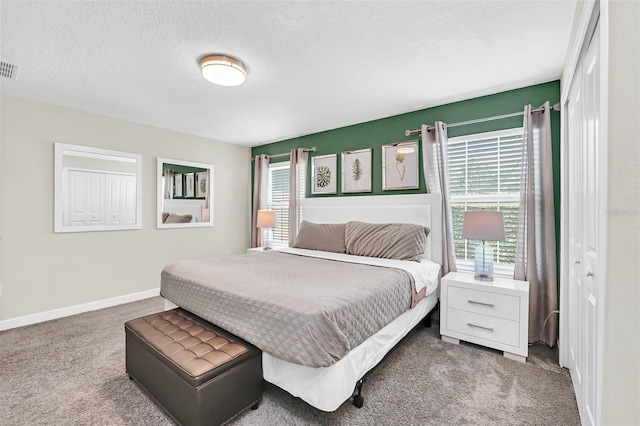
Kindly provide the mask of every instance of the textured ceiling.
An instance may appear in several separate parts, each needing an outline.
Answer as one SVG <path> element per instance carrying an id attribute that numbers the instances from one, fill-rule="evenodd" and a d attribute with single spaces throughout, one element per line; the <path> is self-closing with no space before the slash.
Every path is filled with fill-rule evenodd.
<path id="1" fill-rule="evenodd" d="M 194 1 L 14 2 L 0 2 L 1 23 L 0 60 L 20 65 L 17 81 L 0 78 L 1 92 L 237 144 L 257 145 L 474 97 L 557 79 L 561 75 L 576 1 L 467 1 L 379 2 Z M 249 66 L 247 82 L 239 87 L 217 87 L 202 78 L 197 61 L 211 52 L 237 56 Z"/>

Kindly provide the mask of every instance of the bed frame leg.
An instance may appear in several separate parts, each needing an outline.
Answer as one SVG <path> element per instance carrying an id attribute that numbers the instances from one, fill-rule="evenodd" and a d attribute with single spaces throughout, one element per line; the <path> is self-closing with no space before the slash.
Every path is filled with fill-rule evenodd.
<path id="1" fill-rule="evenodd" d="M 358 408 L 362 408 L 364 404 L 364 398 L 362 395 L 362 388 L 367 379 L 369 375 L 373 369 L 371 369 L 357 382 L 355 387 L 354 392 L 358 392 L 353 396 L 352 404 Z M 431 327 L 432 317 L 433 313 L 439 309 L 439 300 L 429 313 L 424 317 L 423 323 L 425 327 Z M 391 352 L 391 351 L 385 355 L 385 359 Z"/>
<path id="2" fill-rule="evenodd" d="M 423 321 L 424 327 L 429 328 L 432 326 L 432 316 L 435 311 L 438 310 L 439 306 L 439 300 L 434 307 L 427 315 Z"/>
<path id="3" fill-rule="evenodd" d="M 431 317 L 429 316 L 424 319 L 423 324 L 425 328 L 430 328 L 432 326 Z"/>
<path id="4" fill-rule="evenodd" d="M 367 378 L 363 378 L 358 381 L 356 385 L 357 393 L 357 394 L 353 396 L 353 405 L 357 407 L 358 408 L 362 408 L 364 403 L 364 399 L 362 395 L 361 394 L 363 385 Z"/>

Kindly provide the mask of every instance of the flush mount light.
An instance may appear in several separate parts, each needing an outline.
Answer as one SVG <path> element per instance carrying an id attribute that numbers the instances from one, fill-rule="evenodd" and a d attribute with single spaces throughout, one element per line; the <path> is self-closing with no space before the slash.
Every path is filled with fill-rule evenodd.
<path id="1" fill-rule="evenodd" d="M 415 151 L 414 148 L 410 147 L 400 147 L 402 148 L 398 148 L 397 153 L 402 154 L 409 154 L 414 152 Z"/>
<path id="2" fill-rule="evenodd" d="M 225 86 L 236 86 L 240 85 L 244 82 L 247 75 L 246 66 L 238 59 L 226 55 L 214 54 L 202 58 L 200 62 L 202 74 L 205 79 L 215 84 Z"/>

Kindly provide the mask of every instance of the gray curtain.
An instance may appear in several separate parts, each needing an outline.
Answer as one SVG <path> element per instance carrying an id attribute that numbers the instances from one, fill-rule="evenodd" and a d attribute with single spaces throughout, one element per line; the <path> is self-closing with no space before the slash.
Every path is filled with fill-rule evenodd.
<path id="1" fill-rule="evenodd" d="M 168 169 L 164 171 L 164 199 L 172 199 L 173 197 L 174 189 L 173 191 L 174 181 L 174 171 Z"/>
<path id="2" fill-rule="evenodd" d="M 297 235 L 301 218 L 301 199 L 304 198 L 304 192 L 306 188 L 306 171 L 308 156 L 307 150 L 303 148 L 293 148 L 290 153 L 290 175 L 289 214 L 289 222 L 288 226 L 289 246 L 293 246 Z"/>
<path id="3" fill-rule="evenodd" d="M 268 184 L 269 160 L 269 156 L 263 154 L 255 156 L 254 161 L 253 209 L 252 224 L 252 236 L 251 247 L 259 247 L 263 245 L 263 231 L 256 227 L 257 221 L 257 211 L 267 208 Z"/>
<path id="4" fill-rule="evenodd" d="M 442 246 L 442 277 L 448 273 L 457 271 L 456 264 L 452 220 L 449 179 L 448 174 L 448 141 L 446 125 L 438 120 L 430 130 L 425 124 L 421 128 L 423 160 L 425 182 L 429 193 L 437 193 L 442 194 L 442 227 L 443 231 Z"/>
<path id="5" fill-rule="evenodd" d="M 524 132 L 519 216 L 514 279 L 529 281 L 529 343 L 543 341 L 553 348 L 557 341 L 558 317 L 554 312 L 557 308 L 556 250 L 553 187 L 550 115 L 549 102 L 545 102 L 542 111 L 532 112 L 531 104 L 524 107 Z"/>

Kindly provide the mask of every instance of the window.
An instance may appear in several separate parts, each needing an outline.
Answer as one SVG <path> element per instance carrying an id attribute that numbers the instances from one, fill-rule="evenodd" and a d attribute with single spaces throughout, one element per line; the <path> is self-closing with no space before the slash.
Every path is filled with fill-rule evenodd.
<path id="1" fill-rule="evenodd" d="M 289 201 L 289 177 L 290 161 L 274 163 L 269 164 L 268 189 L 267 208 L 277 211 L 278 221 L 276 228 L 272 229 L 271 241 L 274 246 L 283 245 L 287 246 L 289 240 L 288 235 Z"/>
<path id="2" fill-rule="evenodd" d="M 269 164 L 267 208 L 277 211 L 278 217 L 278 222 L 277 227 L 271 230 L 272 234 L 271 239 L 273 246 L 288 246 L 289 242 L 289 202 L 290 180 L 290 161 L 274 163 Z M 305 167 L 300 167 L 298 179 L 302 182 L 306 182 L 306 174 Z M 300 189 L 299 198 L 301 199 L 305 198 L 306 184 L 302 184 Z M 300 203 L 298 206 L 298 222 L 302 222 L 302 211 Z"/>
<path id="3" fill-rule="evenodd" d="M 472 268 L 474 249 L 481 241 L 469 241 L 462 238 L 464 212 L 484 209 L 503 211 L 506 241 L 486 243 L 494 247 L 496 266 L 496 270 L 506 273 L 512 272 L 515 261 L 519 203 L 522 147 L 523 139 L 522 128 L 505 130 L 458 137 L 449 139 L 448 150 L 449 154 L 448 161 L 450 181 L 453 227 L 456 260 L 461 269 Z"/>

